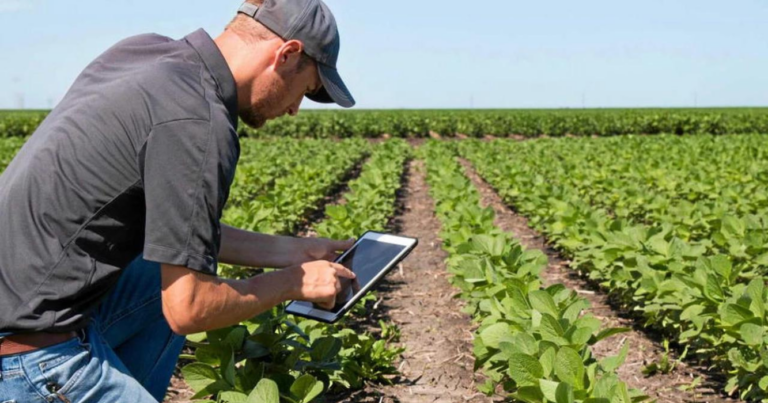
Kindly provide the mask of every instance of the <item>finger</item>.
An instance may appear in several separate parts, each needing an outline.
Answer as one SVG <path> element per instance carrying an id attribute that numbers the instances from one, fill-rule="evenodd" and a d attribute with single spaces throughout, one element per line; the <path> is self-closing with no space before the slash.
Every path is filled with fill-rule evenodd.
<path id="1" fill-rule="evenodd" d="M 330 263 L 332 268 L 336 269 L 336 275 L 340 277 L 349 278 L 347 279 L 352 279 L 356 278 L 356 274 L 342 265 L 334 263 Z"/>
<path id="2" fill-rule="evenodd" d="M 346 250 L 350 248 L 354 245 L 356 239 L 352 238 L 347 240 L 341 241 L 332 241 L 331 245 L 334 251 L 345 250 Z"/>
<path id="3" fill-rule="evenodd" d="M 335 288 L 336 292 L 337 295 L 342 292 L 343 288 L 341 282 L 337 277 L 335 284 Z"/>
<path id="4" fill-rule="evenodd" d="M 319 302 L 318 303 L 323 309 L 330 310 L 335 306 L 335 297 L 330 298 L 332 299 L 326 299 Z"/>

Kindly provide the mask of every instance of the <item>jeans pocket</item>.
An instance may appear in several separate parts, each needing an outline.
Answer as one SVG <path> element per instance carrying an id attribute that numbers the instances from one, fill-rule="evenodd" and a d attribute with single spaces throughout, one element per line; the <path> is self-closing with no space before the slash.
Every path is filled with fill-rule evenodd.
<path id="1" fill-rule="evenodd" d="M 38 367 L 44 379 L 44 390 L 49 393 L 66 396 L 67 394 L 78 382 L 91 361 L 91 352 L 88 344 L 83 342 L 79 338 L 65 343 L 68 345 L 60 351 L 55 357 L 48 360 L 39 362 Z"/>

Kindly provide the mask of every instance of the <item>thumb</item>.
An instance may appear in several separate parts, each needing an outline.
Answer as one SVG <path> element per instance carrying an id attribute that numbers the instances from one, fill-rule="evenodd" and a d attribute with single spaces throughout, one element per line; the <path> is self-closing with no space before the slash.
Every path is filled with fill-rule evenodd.
<path id="1" fill-rule="evenodd" d="M 352 247 L 354 244 L 356 240 L 354 238 L 350 238 L 350 239 L 342 241 L 336 241 L 333 247 L 337 250 L 346 250 Z"/>

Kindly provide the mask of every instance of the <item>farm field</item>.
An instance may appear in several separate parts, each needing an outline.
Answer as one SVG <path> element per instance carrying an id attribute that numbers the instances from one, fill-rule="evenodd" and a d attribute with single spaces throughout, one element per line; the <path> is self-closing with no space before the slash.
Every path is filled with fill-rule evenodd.
<path id="1" fill-rule="evenodd" d="M 664 108 L 618 109 L 516 109 L 494 110 L 368 110 L 332 111 L 316 110 L 304 111 L 296 117 L 286 117 L 272 121 L 257 131 L 240 124 L 240 135 L 252 137 L 292 137 L 341 138 L 361 136 L 366 137 L 466 137 L 500 136 L 533 137 L 544 135 L 553 137 L 566 136 L 609 136 L 627 134 L 725 134 L 768 133 L 768 108 Z M 0 110 L 0 136 L 25 136 L 31 134 L 46 115 L 46 111 L 26 111 Z"/>
<path id="2" fill-rule="evenodd" d="M 315 112 L 269 126 L 259 138 L 243 138 L 237 174 L 224 215 L 225 223 L 259 232 L 344 239 L 369 230 L 382 230 L 420 237 L 420 247 L 341 323 L 330 326 L 284 314 L 282 306 L 241 325 L 191 336 L 166 401 L 239 402 L 396 402 L 474 402 L 515 401 L 536 403 L 711 402 L 761 401 L 768 398 L 768 325 L 765 277 L 768 263 L 768 135 L 768 117 L 767 109 L 674 110 L 500 111 L 467 112 L 430 111 L 333 113 Z M 41 113 L 4 112 L 0 114 L 0 171 L 6 167 L 41 118 Z M 251 276 L 260 270 L 224 265 L 220 274 L 230 277 Z M 458 140 L 409 138 L 430 137 L 478 137 Z M 316 133 L 316 138 L 295 138 L 297 133 Z M 545 133 L 549 138 L 523 139 Z"/>

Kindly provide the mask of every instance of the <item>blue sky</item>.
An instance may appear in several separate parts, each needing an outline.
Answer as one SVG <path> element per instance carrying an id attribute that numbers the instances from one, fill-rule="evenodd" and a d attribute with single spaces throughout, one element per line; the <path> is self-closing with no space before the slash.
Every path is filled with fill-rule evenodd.
<path id="1" fill-rule="evenodd" d="M 503 108 L 700 106 L 768 106 L 768 0 L 699 0 L 626 2 L 620 1 L 483 1 L 423 0 L 392 2 L 361 0 L 326 0 L 338 19 L 343 40 L 339 69 L 362 108 Z M 149 31 L 179 38 L 201 26 L 215 36 L 230 19 L 240 2 L 236 0 L 138 0 L 106 1 L 0 0 L 0 55 L 0 108 L 48 108 L 59 101 L 82 68 L 97 55 L 124 37 Z M 307 100 L 305 107 L 318 107 Z"/>

